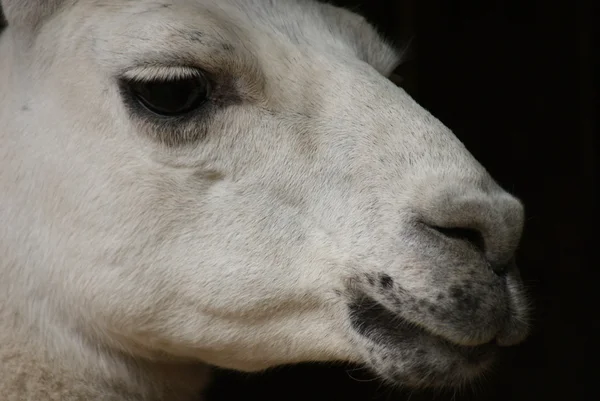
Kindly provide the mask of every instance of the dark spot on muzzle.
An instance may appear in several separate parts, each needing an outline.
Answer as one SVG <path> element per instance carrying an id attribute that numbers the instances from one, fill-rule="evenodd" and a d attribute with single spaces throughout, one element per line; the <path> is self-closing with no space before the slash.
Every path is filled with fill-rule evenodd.
<path id="1" fill-rule="evenodd" d="M 391 289 L 393 286 L 394 281 L 393 280 L 389 275 L 385 274 L 381 274 L 380 277 L 380 284 L 383 289 Z"/>

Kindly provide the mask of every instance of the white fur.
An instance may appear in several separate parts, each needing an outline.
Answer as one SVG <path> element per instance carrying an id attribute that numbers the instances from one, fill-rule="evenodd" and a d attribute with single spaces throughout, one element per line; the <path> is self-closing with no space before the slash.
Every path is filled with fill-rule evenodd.
<path id="1" fill-rule="evenodd" d="M 508 263 L 518 243 L 523 222 L 522 205 L 498 186 L 450 131 L 386 78 L 399 62 L 399 55 L 359 16 L 333 6 L 300 0 L 119 0 L 1 0 L 9 25 L 0 38 L 0 390 L 9 400 L 144 399 L 189 400 L 202 386 L 206 363 L 250 372 L 289 362 L 336 360 L 368 364 L 388 380 L 423 385 L 428 379 L 415 367 L 428 357 L 443 383 L 457 381 L 448 371 L 454 368 L 464 378 L 476 376 L 483 366 L 467 373 L 449 362 L 464 363 L 437 343 L 442 340 L 469 347 L 495 339 L 506 346 L 525 338 L 527 313 L 517 272 L 513 268 L 506 277 L 498 276 L 488 267 Z M 175 73 L 191 66 L 211 71 L 230 85 L 221 107 L 209 116 L 174 126 L 156 123 L 127 109 L 116 86 L 117 77 Z M 424 333 L 411 337 L 400 328 L 395 346 L 382 334 L 361 335 L 351 317 L 360 315 L 359 300 L 374 300 Z M 472 228 L 481 233 L 486 247 L 481 251 L 459 239 L 448 239 L 429 226 Z M 480 301 L 473 310 L 460 311 L 469 294 Z M 172 147 L 163 138 L 199 137 Z"/>

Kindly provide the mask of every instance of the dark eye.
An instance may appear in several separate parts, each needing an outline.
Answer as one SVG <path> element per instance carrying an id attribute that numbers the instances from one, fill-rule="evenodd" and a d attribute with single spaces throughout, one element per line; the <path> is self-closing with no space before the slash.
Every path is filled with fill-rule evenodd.
<path id="1" fill-rule="evenodd" d="M 209 82 L 202 73 L 198 71 L 191 76 L 166 79 L 161 79 L 149 81 L 131 81 L 127 82 L 127 86 L 133 97 L 137 102 L 150 111 L 161 116 L 178 116 L 186 114 L 197 109 L 205 103 L 209 96 Z"/>

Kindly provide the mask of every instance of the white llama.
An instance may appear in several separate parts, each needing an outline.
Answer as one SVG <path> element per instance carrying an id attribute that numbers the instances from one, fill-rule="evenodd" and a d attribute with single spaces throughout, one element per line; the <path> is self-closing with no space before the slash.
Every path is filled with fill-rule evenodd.
<path id="1" fill-rule="evenodd" d="M 449 130 L 386 78 L 399 62 L 399 53 L 383 41 L 363 18 L 340 8 L 305 0 L 0 0 L 9 25 L 0 37 L 0 392 L 4 400 L 193 400 L 205 381 L 207 365 L 249 371 L 304 361 L 343 361 L 365 364 L 386 380 L 413 386 L 445 386 L 476 378 L 489 367 L 500 348 L 520 342 L 527 336 L 527 306 L 513 257 L 523 226 L 523 207 L 498 185 Z"/>

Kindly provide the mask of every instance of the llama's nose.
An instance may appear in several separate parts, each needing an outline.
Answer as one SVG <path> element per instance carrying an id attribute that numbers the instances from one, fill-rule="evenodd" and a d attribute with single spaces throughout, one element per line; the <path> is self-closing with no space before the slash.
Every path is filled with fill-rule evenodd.
<path id="1" fill-rule="evenodd" d="M 503 275 L 511 264 L 512 259 L 521 237 L 524 219 L 524 210 L 520 201 L 510 194 L 495 186 L 493 190 L 486 190 L 479 186 L 462 183 L 454 185 L 445 184 L 436 190 L 432 187 L 419 207 L 421 220 L 427 225 L 440 233 L 449 241 L 455 242 L 460 241 L 467 242 L 484 254 L 492 270 L 498 274 Z"/>

